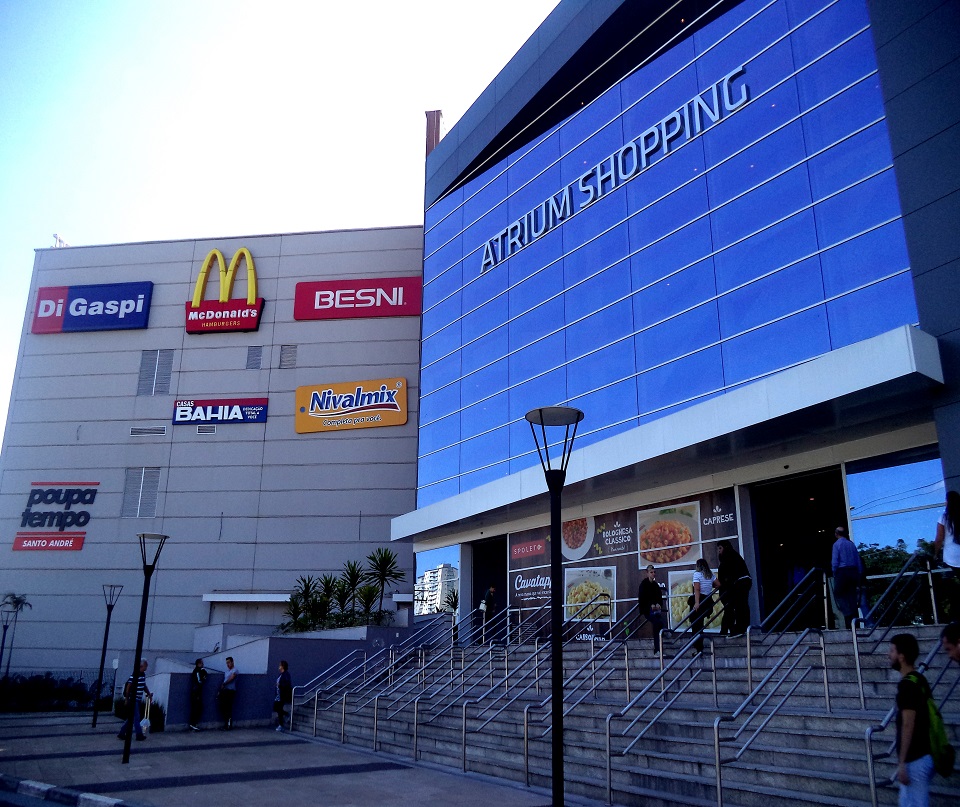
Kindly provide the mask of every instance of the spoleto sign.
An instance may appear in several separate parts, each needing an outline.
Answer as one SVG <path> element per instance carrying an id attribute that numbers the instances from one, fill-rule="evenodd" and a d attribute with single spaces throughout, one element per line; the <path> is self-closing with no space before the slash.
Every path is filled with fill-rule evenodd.
<path id="1" fill-rule="evenodd" d="M 392 378 L 364 381 L 299 387 L 296 391 L 295 429 L 297 434 L 399 425 L 406 424 L 407 418 L 406 380 L 402 378 Z"/>
<path id="2" fill-rule="evenodd" d="M 187 333 L 236 332 L 257 331 L 265 300 L 257 297 L 257 278 L 253 257 L 247 248 L 240 247 L 227 266 L 223 254 L 217 249 L 211 250 L 203 261 L 195 286 L 192 300 L 185 304 Z M 247 298 L 231 299 L 233 285 L 241 260 L 247 264 Z M 203 299 L 210 270 L 215 262 L 219 271 L 219 295 L 216 301 Z"/>
<path id="3" fill-rule="evenodd" d="M 31 331 L 36 334 L 133 329 L 147 328 L 153 286 L 152 282 L 124 283 L 53 287 L 43 287 L 38 290 L 36 306 Z"/>
<path id="4" fill-rule="evenodd" d="M 99 482 L 32 482 L 25 509 L 21 515 L 20 530 L 16 533 L 13 550 L 81 550 L 87 532 L 71 528 L 85 527 L 92 517 L 86 507 L 94 504 Z"/>
<path id="5" fill-rule="evenodd" d="M 749 100 L 749 88 L 743 80 L 745 65 L 737 68 L 625 144 L 622 148 L 604 158 L 571 183 L 552 195 L 487 241 L 482 248 L 481 272 L 487 271 L 557 226 L 571 216 L 602 198 L 647 169 L 656 161 L 677 149 L 682 143 L 698 136 L 725 116 L 735 112 Z"/>

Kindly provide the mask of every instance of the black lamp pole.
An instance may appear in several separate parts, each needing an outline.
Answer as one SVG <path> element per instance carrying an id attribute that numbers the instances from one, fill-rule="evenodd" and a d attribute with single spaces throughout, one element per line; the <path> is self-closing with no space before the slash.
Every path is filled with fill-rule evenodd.
<path id="1" fill-rule="evenodd" d="M 6 636 L 9 625 L 15 615 L 15 611 L 3 609 L 4 610 L 0 610 L 0 618 L 2 618 L 2 640 L 0 640 L 0 668 L 2 668 L 2 664 L 5 647 Z"/>
<path id="2" fill-rule="evenodd" d="M 107 616 L 105 626 L 102 651 L 94 700 L 92 727 L 96 727 L 97 723 L 99 702 L 102 689 L 103 676 L 112 611 L 122 590 L 122 585 L 114 585 L 102 584 L 103 592 L 107 610 Z"/>
<path id="3" fill-rule="evenodd" d="M 544 407 L 529 411 L 525 417 L 530 424 L 550 495 L 551 548 L 550 552 L 551 586 L 551 702 L 552 726 L 552 807 L 564 807 L 564 765 L 563 714 L 564 708 L 563 627 L 564 589 L 562 575 L 562 540 L 561 495 L 578 423 L 585 417 L 582 411 L 567 407 Z M 564 433 L 560 457 L 556 468 L 551 463 L 546 427 L 564 427 Z M 540 426 L 542 441 L 538 438 L 535 426 Z"/>
<path id="4" fill-rule="evenodd" d="M 155 570 L 160 553 L 169 536 L 153 533 L 138 534 L 143 567 L 144 581 L 136 648 L 133 664 L 132 687 L 127 715 L 129 727 L 125 737 L 122 764 L 129 763 L 132 740 L 135 729 L 136 700 L 145 629 L 150 580 Z M 148 562 L 147 555 L 147 543 L 156 547 L 152 561 Z"/>

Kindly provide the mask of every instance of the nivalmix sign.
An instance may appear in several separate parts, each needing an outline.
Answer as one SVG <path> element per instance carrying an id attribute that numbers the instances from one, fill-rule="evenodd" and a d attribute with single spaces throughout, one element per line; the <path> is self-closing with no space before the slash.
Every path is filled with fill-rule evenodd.
<path id="1" fill-rule="evenodd" d="M 129 329 L 142 329 L 147 327 L 153 282 L 126 283 L 87 285 L 63 287 L 44 287 L 39 289 L 31 331 L 38 334 Z"/>
<path id="2" fill-rule="evenodd" d="M 639 135 L 589 169 L 576 180 L 552 195 L 486 242 L 482 251 L 481 273 L 487 271 L 546 233 L 571 216 L 602 198 L 649 167 L 685 142 L 695 138 L 722 118 L 737 110 L 749 100 L 749 88 L 743 80 L 746 67 L 742 65 L 645 130 Z"/>

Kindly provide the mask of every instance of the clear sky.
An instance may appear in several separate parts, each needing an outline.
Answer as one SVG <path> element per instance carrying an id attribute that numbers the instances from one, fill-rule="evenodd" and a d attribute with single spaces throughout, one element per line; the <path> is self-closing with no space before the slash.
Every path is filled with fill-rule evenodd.
<path id="1" fill-rule="evenodd" d="M 485 0 L 480 4 L 443 0 L 278 0 L 272 3 L 226 0 L 0 0 L 0 285 L 5 303 L 0 323 L 0 427 L 4 424 L 36 247 L 52 247 L 54 232 L 73 245 L 422 224 L 425 110 L 441 109 L 450 128 L 555 6 L 559 0 Z"/>

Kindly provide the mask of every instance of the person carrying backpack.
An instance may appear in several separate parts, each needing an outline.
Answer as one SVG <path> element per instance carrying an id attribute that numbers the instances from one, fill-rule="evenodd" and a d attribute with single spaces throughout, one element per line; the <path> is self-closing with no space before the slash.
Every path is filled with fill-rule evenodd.
<path id="1" fill-rule="evenodd" d="M 900 790 L 899 807 L 928 807 L 930 785 L 934 770 L 948 777 L 953 766 L 953 750 L 946 742 L 945 729 L 925 678 L 914 666 L 919 653 L 918 643 L 914 635 L 905 633 L 892 636 L 889 652 L 890 666 L 901 674 L 896 697 L 897 715 L 896 719 L 898 764 L 897 775 Z"/>

